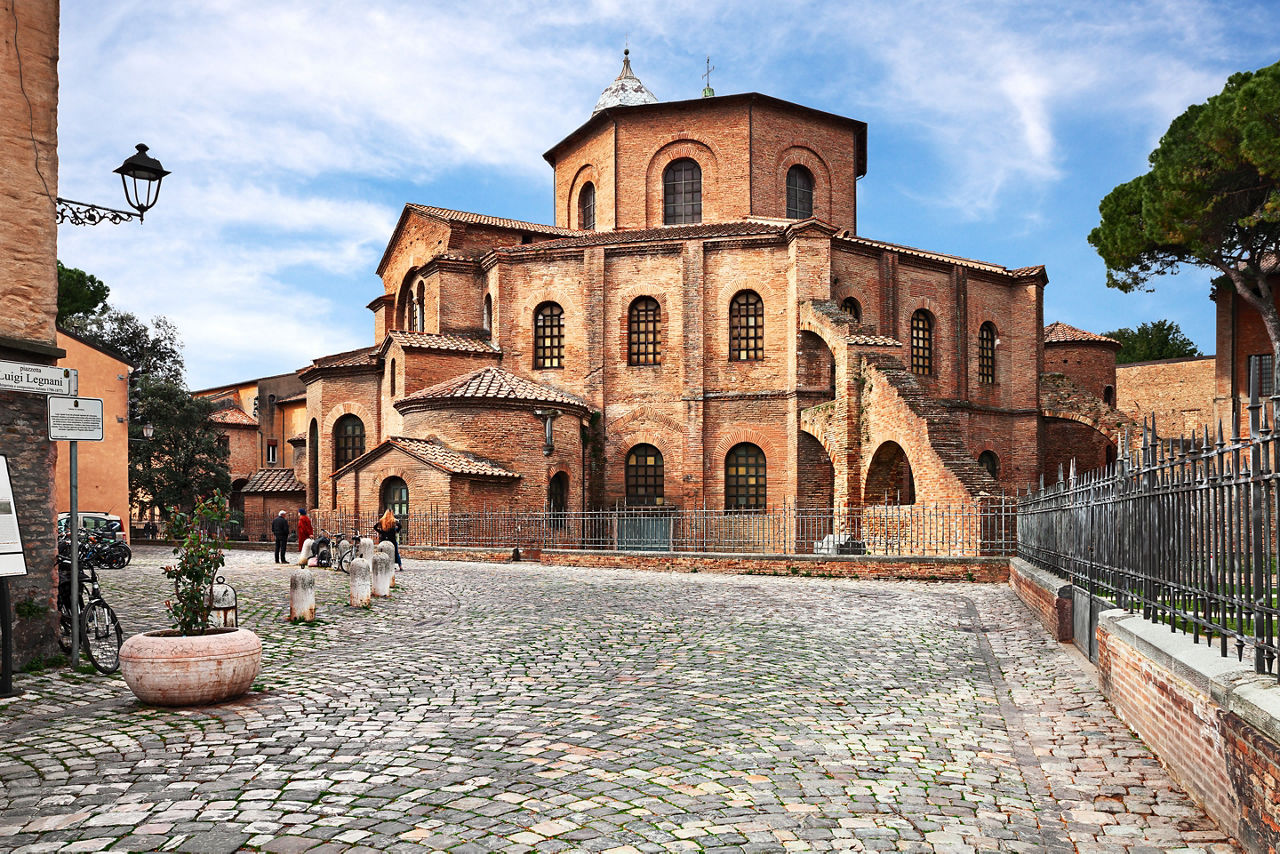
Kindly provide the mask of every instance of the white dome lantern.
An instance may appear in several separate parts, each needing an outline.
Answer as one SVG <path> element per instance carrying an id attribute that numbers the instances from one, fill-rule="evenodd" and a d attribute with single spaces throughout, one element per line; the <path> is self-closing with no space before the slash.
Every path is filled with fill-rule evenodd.
<path id="1" fill-rule="evenodd" d="M 632 106 L 657 103 L 657 99 L 632 72 L 629 57 L 629 49 L 625 49 L 622 70 L 615 80 L 603 91 L 593 110 L 593 116 L 606 109 L 618 106 Z"/>

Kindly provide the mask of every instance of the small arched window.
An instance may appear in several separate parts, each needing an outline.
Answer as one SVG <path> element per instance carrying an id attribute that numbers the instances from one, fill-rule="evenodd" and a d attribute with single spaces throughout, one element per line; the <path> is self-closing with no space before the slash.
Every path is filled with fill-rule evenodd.
<path id="1" fill-rule="evenodd" d="M 1115 391 L 1113 386 L 1109 385 L 1104 387 L 1103 394 L 1103 402 L 1108 406 L 1114 407 L 1115 403 Z"/>
<path id="2" fill-rule="evenodd" d="M 482 325 L 485 332 L 492 332 L 493 304 L 491 294 L 486 294 L 484 300 L 483 306 Z"/>
<path id="3" fill-rule="evenodd" d="M 633 506 L 661 506 L 664 502 L 664 463 L 662 453 L 651 444 L 641 444 L 633 447 L 627 454 L 625 469 L 625 482 L 626 504 Z"/>
<path id="4" fill-rule="evenodd" d="M 699 166 L 693 159 L 683 158 L 674 161 L 667 166 L 663 175 L 664 225 L 700 223 L 702 219 L 702 200 L 701 171 Z"/>
<path id="5" fill-rule="evenodd" d="M 763 301 L 755 291 L 739 291 L 732 299 L 729 308 L 729 361 L 747 361 L 762 360 L 764 356 L 764 318 Z"/>
<path id="6" fill-rule="evenodd" d="M 977 460 L 980 466 L 986 470 L 994 479 L 999 479 L 999 460 L 997 456 L 994 452 L 989 450 L 981 452 Z"/>
<path id="7" fill-rule="evenodd" d="M 929 312 L 923 309 L 919 309 L 911 316 L 911 373 L 921 376 L 931 376 L 934 370 L 932 355 L 932 349 L 933 319 Z"/>
<path id="8" fill-rule="evenodd" d="M 658 365 L 661 361 L 660 337 L 661 333 L 661 309 L 659 303 L 650 296 L 636 298 L 631 304 L 628 314 L 628 364 L 633 366 L 642 365 Z"/>
<path id="9" fill-rule="evenodd" d="M 563 368 L 564 344 L 563 309 L 556 302 L 544 302 L 535 309 L 534 320 L 534 369 L 554 369 Z"/>
<path id="10" fill-rule="evenodd" d="M 587 182 L 580 190 L 578 201 L 578 220 L 580 229 L 589 230 L 594 230 L 596 225 L 595 210 L 596 191 L 593 183 Z"/>
<path id="11" fill-rule="evenodd" d="M 990 322 L 984 322 L 979 329 L 978 354 L 979 359 L 978 370 L 979 383 L 990 384 L 995 383 L 995 366 L 997 331 L 995 326 Z"/>
<path id="12" fill-rule="evenodd" d="M 547 507 L 551 517 L 551 526 L 557 530 L 562 529 L 566 526 L 566 518 L 568 507 L 569 479 L 567 473 L 561 471 L 552 477 L 548 485 Z"/>
<path id="13" fill-rule="evenodd" d="M 767 465 L 764 453 L 758 446 L 750 443 L 741 443 L 733 447 L 728 453 L 725 463 L 725 508 L 731 510 L 763 509 L 766 505 L 767 492 L 766 485 L 766 473 Z"/>
<path id="14" fill-rule="evenodd" d="M 392 476 L 384 481 L 381 488 L 381 506 L 390 510 L 397 516 L 406 516 L 409 511 L 409 492 L 406 482 L 399 477 Z"/>
<path id="15" fill-rule="evenodd" d="M 786 178 L 786 217 L 793 219 L 805 219 L 813 216 L 813 176 L 806 167 L 799 165 L 794 165 L 788 171 Z"/>
<path id="16" fill-rule="evenodd" d="M 397 384 L 396 369 L 396 359 L 391 359 L 389 367 L 389 394 L 394 397 L 396 393 Z"/>
<path id="17" fill-rule="evenodd" d="M 846 297 L 841 304 L 841 310 L 852 317 L 857 322 L 861 322 L 862 312 L 859 302 L 854 297 Z"/>
<path id="18" fill-rule="evenodd" d="M 361 420 L 353 414 L 347 414 L 338 419 L 334 426 L 334 471 L 340 469 L 364 454 L 365 429 Z"/>

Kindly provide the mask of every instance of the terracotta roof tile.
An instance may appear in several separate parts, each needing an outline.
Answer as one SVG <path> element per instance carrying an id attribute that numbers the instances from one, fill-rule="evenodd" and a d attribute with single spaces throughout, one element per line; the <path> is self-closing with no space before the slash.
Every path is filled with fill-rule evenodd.
<path id="1" fill-rule="evenodd" d="M 1103 343 L 1121 346 L 1120 342 L 1108 337 L 1085 331 L 1061 322 L 1056 322 L 1044 327 L 1044 343 L 1048 344 L 1055 343 Z"/>
<path id="2" fill-rule="evenodd" d="M 847 336 L 847 343 L 868 346 L 897 347 L 903 346 L 901 342 L 890 337 L 866 333 L 856 332 Z"/>
<path id="3" fill-rule="evenodd" d="M 258 422 L 237 406 L 228 406 L 223 408 L 216 410 L 209 415 L 208 420 L 213 423 L 234 426 L 243 426 L 258 427 Z"/>
<path id="4" fill-rule="evenodd" d="M 497 354 L 502 353 L 487 336 L 472 336 L 460 334 L 437 334 L 401 331 L 391 331 L 388 336 L 405 348 L 488 354 Z"/>
<path id="5" fill-rule="evenodd" d="M 425 205 L 410 203 L 407 207 L 430 216 L 451 221 L 505 228 L 514 230 L 527 231 L 558 235 L 570 235 L 580 233 L 576 230 L 563 228 L 529 222 Z"/>
<path id="6" fill-rule="evenodd" d="M 475 399 L 498 400 L 539 403 L 582 410 L 590 409 L 586 402 L 576 397 L 547 386 L 538 384 L 496 367 L 485 367 L 413 393 L 402 399 L 397 405 L 414 401 Z"/>
<path id="7" fill-rule="evenodd" d="M 369 348 L 360 348 L 355 350 L 319 357 L 313 361 L 313 367 L 320 368 L 345 367 L 356 367 L 377 364 L 376 350 Z"/>
<path id="8" fill-rule="evenodd" d="M 388 443 L 404 451 L 452 474 L 457 474 L 512 479 L 517 479 L 521 476 L 492 462 L 470 454 L 454 450 L 435 440 L 427 440 L 405 437 L 389 437 Z"/>
<path id="9" fill-rule="evenodd" d="M 607 231 L 585 231 L 572 232 L 575 236 L 518 246 L 500 247 L 493 251 L 502 254 L 513 254 L 551 249 L 583 247 L 587 246 L 717 237 L 726 237 L 771 234 L 778 234 L 785 230 L 786 224 L 751 220 L 741 220 L 732 222 L 666 226 L 642 229 Z"/>
<path id="10" fill-rule="evenodd" d="M 302 401 L 306 401 L 306 392 L 305 391 L 283 398 L 276 399 L 276 404 L 290 403 Z"/>
<path id="11" fill-rule="evenodd" d="M 903 254 L 954 264 L 1006 276 L 1019 278 L 1035 275 L 1044 271 L 1043 265 L 1032 266 L 1010 269 L 997 264 L 941 253 L 933 252 L 864 237 L 846 231 L 837 235 L 837 239 L 864 246 L 889 250 Z"/>
<path id="12" fill-rule="evenodd" d="M 251 476 L 242 491 L 246 493 L 276 493 L 305 492 L 305 487 L 296 477 L 292 469 L 281 468 L 260 469 Z"/>

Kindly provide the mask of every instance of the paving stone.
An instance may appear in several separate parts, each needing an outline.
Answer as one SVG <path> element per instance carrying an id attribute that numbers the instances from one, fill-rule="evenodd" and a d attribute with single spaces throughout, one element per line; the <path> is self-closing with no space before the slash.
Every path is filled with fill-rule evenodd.
<path id="1" fill-rule="evenodd" d="M 1050 639 L 1007 588 L 1000 586 L 595 571 L 536 565 L 407 562 L 392 596 L 365 610 L 346 607 L 346 576 L 317 572 L 317 622 L 287 623 L 288 577 L 257 552 L 231 551 L 224 573 L 238 591 L 241 622 L 264 638 L 263 672 L 247 697 L 203 709 L 149 709 L 137 704 L 119 678 L 57 671 L 17 676 L 23 695 L 0 703 L 0 848 L 30 852 L 115 850 L 260 851 L 638 852 L 925 851 L 976 852 L 1229 852 L 1237 849 L 1169 778 L 1151 754 L 1111 712 L 1086 667 Z M 129 633 L 163 626 L 168 550 L 140 546 L 130 567 L 101 574 L 106 594 Z"/>

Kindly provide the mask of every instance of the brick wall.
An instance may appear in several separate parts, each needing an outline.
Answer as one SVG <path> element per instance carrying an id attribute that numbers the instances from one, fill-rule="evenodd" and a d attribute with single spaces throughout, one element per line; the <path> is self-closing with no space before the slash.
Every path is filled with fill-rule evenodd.
<path id="1" fill-rule="evenodd" d="M 228 464 L 232 481 L 250 478 L 259 468 L 259 438 L 257 428 L 250 425 L 241 426 L 235 425 L 219 425 L 219 430 L 227 439 L 229 454 Z"/>
<path id="2" fill-rule="evenodd" d="M 898 579 L 1006 583 L 1009 575 L 1008 558 L 905 558 L 866 556 L 860 557 L 766 556 L 647 553 L 643 552 L 607 552 L 564 550 L 543 550 L 540 557 L 543 563 L 566 566 L 600 567 L 668 572 L 700 572 L 754 575 L 839 577 L 869 579 Z"/>
<path id="3" fill-rule="evenodd" d="M 1155 415 L 1158 432 L 1163 436 L 1188 436 L 1208 425 L 1213 429 L 1214 423 L 1215 357 L 1211 356 L 1193 359 L 1174 359 L 1119 365 L 1116 369 L 1117 406 L 1136 421 L 1144 421 Z"/>
<path id="4" fill-rule="evenodd" d="M 1010 562 L 1009 585 L 1022 602 L 1028 607 L 1052 637 L 1061 642 L 1072 641 L 1074 633 L 1072 588 L 1070 584 L 1064 584 L 1061 579 L 1018 558 L 1012 558 Z"/>
<path id="5" fill-rule="evenodd" d="M 1071 460 L 1075 458 L 1077 474 L 1092 471 L 1107 464 L 1109 454 L 1114 447 L 1107 437 L 1089 425 L 1066 419 L 1045 417 L 1042 428 L 1043 456 L 1042 465 L 1046 483 L 1057 482 L 1059 467 L 1065 473 L 1069 473 Z"/>
<path id="6" fill-rule="evenodd" d="M 1107 388 L 1115 389 L 1117 378 L 1117 369 L 1115 361 L 1116 345 L 1098 342 L 1054 342 L 1044 344 L 1044 371 L 1064 374 L 1078 386 L 1105 401 Z"/>

